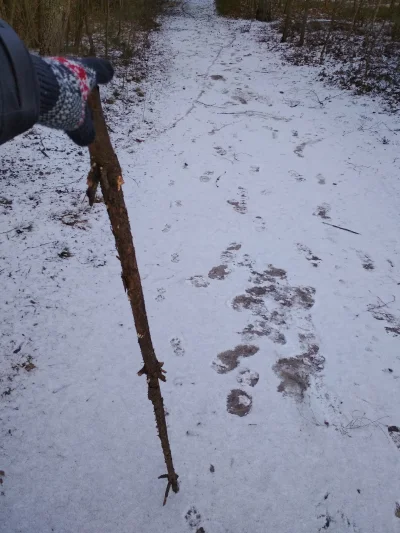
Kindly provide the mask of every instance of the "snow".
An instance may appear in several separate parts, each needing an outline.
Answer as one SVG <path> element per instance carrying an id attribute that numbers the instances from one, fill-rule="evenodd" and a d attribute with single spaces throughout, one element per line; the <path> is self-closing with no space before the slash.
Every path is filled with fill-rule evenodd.
<path id="1" fill-rule="evenodd" d="M 399 118 L 382 112 L 378 102 L 328 88 L 315 80 L 316 69 L 286 65 L 259 40 L 263 24 L 217 18 L 210 0 L 191 0 L 164 19 L 161 31 L 154 38 L 153 70 L 142 87 L 147 97 L 128 102 L 135 86 L 117 78 L 108 92 L 120 87 L 123 99 L 106 109 L 120 161 L 156 351 L 169 374 L 163 390 L 176 469 L 181 479 L 181 490 L 162 508 L 165 469 L 144 379 L 136 376 L 142 362 L 103 203 L 87 209 L 84 195 L 89 157 L 62 134 L 38 128 L 1 148 L 0 198 L 12 199 L 12 205 L 0 202 L 1 358 L 0 362 L 2 490 L 0 531 L 7 533 L 126 533 L 130 532 L 213 533 L 309 533 L 314 531 L 378 533 L 399 531 L 400 446 L 396 429 L 400 424 L 400 247 Z M 351 229 L 353 234 L 326 224 Z"/>

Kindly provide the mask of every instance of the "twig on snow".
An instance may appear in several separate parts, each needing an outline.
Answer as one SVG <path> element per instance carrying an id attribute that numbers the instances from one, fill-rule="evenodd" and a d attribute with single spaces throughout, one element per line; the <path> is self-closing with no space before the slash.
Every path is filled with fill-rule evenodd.
<path id="1" fill-rule="evenodd" d="M 46 149 L 44 145 L 43 140 L 40 134 L 39 135 L 40 142 L 42 146 L 42 149 L 39 149 L 44 156 L 48 158 L 50 158 L 51 157 L 47 154 Z"/>
<path id="2" fill-rule="evenodd" d="M 340 226 L 325 222 L 323 222 L 323 224 L 339 229 L 345 231 L 352 233 L 352 234 L 361 235 L 361 234 L 355 231 Z"/>
<path id="3" fill-rule="evenodd" d="M 378 301 L 379 299 L 381 303 L 380 305 L 376 305 L 370 304 L 367 306 L 367 310 L 371 312 L 371 311 L 375 311 L 379 309 L 381 309 L 388 306 L 390 304 L 395 302 L 396 300 L 395 295 L 393 295 L 391 300 L 387 302 L 383 302 L 378 296 Z"/>
<path id="4" fill-rule="evenodd" d="M 224 172 L 219 176 L 216 178 L 216 182 L 215 182 L 218 189 L 219 185 L 218 184 L 220 179 L 221 179 L 222 176 L 226 174 L 226 171 Z"/>

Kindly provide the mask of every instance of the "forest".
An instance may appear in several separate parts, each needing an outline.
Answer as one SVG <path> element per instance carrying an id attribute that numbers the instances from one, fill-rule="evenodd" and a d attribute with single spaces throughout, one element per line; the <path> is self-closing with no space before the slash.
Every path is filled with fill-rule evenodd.
<path id="1" fill-rule="evenodd" d="M 220 15 L 238 18 L 252 19 L 269 23 L 275 31 L 261 38 L 274 48 L 281 43 L 288 43 L 283 49 L 284 59 L 297 65 L 312 65 L 320 67 L 320 79 L 360 93 L 382 94 L 392 110 L 396 110 L 400 96 L 400 0 L 349 0 L 216 0 L 216 9 Z M 71 54 L 111 56 L 127 64 L 134 58 L 139 57 L 148 45 L 147 37 L 150 31 L 158 28 L 157 18 L 166 6 L 176 6 L 184 8 L 185 3 L 157 0 L 0 0 L 0 16 L 12 25 L 30 47 L 44 54 L 67 53 Z"/>

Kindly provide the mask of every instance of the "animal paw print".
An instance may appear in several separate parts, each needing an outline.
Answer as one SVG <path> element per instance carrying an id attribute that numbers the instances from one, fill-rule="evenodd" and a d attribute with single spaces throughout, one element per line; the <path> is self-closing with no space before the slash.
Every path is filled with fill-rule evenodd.
<path id="1" fill-rule="evenodd" d="M 217 153 L 218 154 L 221 156 L 225 156 L 227 153 L 227 151 L 221 147 L 220 146 L 216 146 L 215 148 L 214 146 L 214 149 Z"/>
<path id="2" fill-rule="evenodd" d="M 182 343 L 181 339 L 177 338 L 172 338 L 174 339 L 171 339 L 170 343 L 175 355 L 181 357 L 185 355 L 185 351 L 183 347 L 182 348 Z"/>
<path id="3" fill-rule="evenodd" d="M 317 267 L 319 266 L 319 262 L 321 262 L 321 259 L 312 253 L 312 251 L 306 246 L 298 242 L 297 246 L 298 250 L 304 253 L 305 253 L 306 259 L 314 266 L 312 267 Z"/>
<path id="4" fill-rule="evenodd" d="M 304 177 L 299 173 L 297 171 L 291 170 L 290 169 L 289 174 L 293 177 L 294 177 L 296 181 L 301 182 L 306 181 Z"/>
<path id="5" fill-rule="evenodd" d="M 195 506 L 192 506 L 187 512 L 185 516 L 185 519 L 190 529 L 194 530 L 198 528 L 201 524 L 202 519 L 201 515 L 197 510 Z"/>
<path id="6" fill-rule="evenodd" d="M 317 216 L 325 220 L 330 220 L 331 217 L 329 216 L 330 210 L 331 209 L 329 205 L 325 203 L 317 207 L 314 213 L 313 212 L 314 216 Z"/>
<path id="7" fill-rule="evenodd" d="M 154 299 L 158 302 L 164 301 L 165 300 L 165 296 L 163 295 L 167 292 L 166 291 L 164 288 L 161 288 L 157 289 L 158 296 Z"/>
<path id="8" fill-rule="evenodd" d="M 367 254 L 359 251 L 357 254 L 360 259 L 362 263 L 363 268 L 368 271 L 371 271 L 375 269 L 374 263 L 370 256 Z"/>
<path id="9" fill-rule="evenodd" d="M 234 210 L 239 213 L 243 214 L 247 213 L 247 191 L 242 187 L 238 187 L 239 200 L 228 200 L 227 203 L 233 206 Z"/>

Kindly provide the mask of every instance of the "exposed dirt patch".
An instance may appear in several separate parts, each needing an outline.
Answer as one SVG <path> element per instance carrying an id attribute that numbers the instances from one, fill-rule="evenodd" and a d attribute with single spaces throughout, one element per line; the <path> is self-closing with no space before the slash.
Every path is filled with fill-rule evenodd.
<path id="1" fill-rule="evenodd" d="M 285 307 L 298 307 L 306 309 L 312 308 L 315 302 L 314 296 L 316 291 L 311 287 L 295 287 L 275 285 L 272 284 L 266 287 L 268 296 L 272 298 L 276 302 Z"/>
<path id="2" fill-rule="evenodd" d="M 242 417 L 248 415 L 252 407 L 252 398 L 249 394 L 242 390 L 238 389 L 233 389 L 229 394 L 227 398 L 227 411 L 232 414 Z"/>
<path id="3" fill-rule="evenodd" d="M 249 295 L 242 294 L 237 296 L 233 299 L 232 304 L 233 309 L 237 311 L 241 311 L 245 309 L 247 310 L 251 310 L 256 313 L 262 312 L 264 303 L 262 299 Z"/>
<path id="4" fill-rule="evenodd" d="M 208 276 L 209 278 L 214 279 L 220 280 L 224 280 L 230 272 L 226 265 L 221 265 L 214 267 L 209 271 Z"/>
<path id="5" fill-rule="evenodd" d="M 306 391 L 310 385 L 311 377 L 323 370 L 324 366 L 325 358 L 319 354 L 320 349 L 312 334 L 299 335 L 300 344 L 305 351 L 300 355 L 289 358 L 280 358 L 272 368 L 281 380 L 277 390 L 285 395 L 293 397 L 298 401 L 303 400 Z"/>
<path id="6" fill-rule="evenodd" d="M 213 362 L 213 368 L 220 374 L 224 374 L 233 370 L 238 367 L 240 358 L 245 358 L 250 357 L 256 354 L 259 350 L 258 346 L 250 345 L 238 345 L 232 350 L 228 350 L 217 355 L 217 360 Z"/>
<path id="7" fill-rule="evenodd" d="M 260 297 L 266 295 L 267 293 L 267 288 L 262 286 L 257 286 L 246 289 L 246 293 L 250 294 L 252 296 Z"/>
<path id="8" fill-rule="evenodd" d="M 274 282 L 278 279 L 285 280 L 287 276 L 287 272 L 283 269 L 272 266 L 274 265 L 269 265 L 267 269 L 263 272 L 251 271 L 252 276 L 251 281 L 259 285 L 266 282 Z"/>
<path id="9" fill-rule="evenodd" d="M 264 318 L 269 322 L 279 326 L 286 325 L 286 318 L 285 314 L 277 310 L 274 310 L 267 315 L 262 317 Z"/>
<path id="10" fill-rule="evenodd" d="M 305 391 L 309 388 L 310 382 L 310 377 L 307 365 L 302 361 L 301 357 L 288 358 L 281 358 L 272 368 L 282 381 L 279 385 L 277 390 L 285 395 L 292 396 L 299 400 L 303 400 Z"/>
<path id="11" fill-rule="evenodd" d="M 240 371 L 237 377 L 237 382 L 242 385 L 247 385 L 252 387 L 256 386 L 259 380 L 259 376 L 258 372 L 251 370 L 247 368 Z"/>

